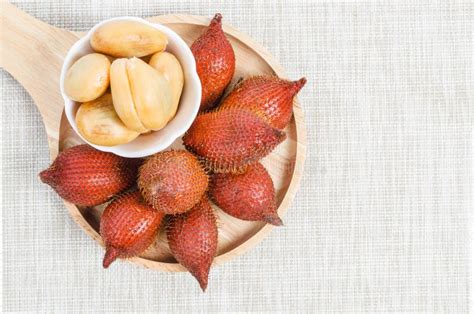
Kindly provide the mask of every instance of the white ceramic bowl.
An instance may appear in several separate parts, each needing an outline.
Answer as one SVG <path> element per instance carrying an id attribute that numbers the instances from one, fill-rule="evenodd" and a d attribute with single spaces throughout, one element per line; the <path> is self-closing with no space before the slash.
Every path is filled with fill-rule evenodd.
<path id="1" fill-rule="evenodd" d="M 82 38 L 75 43 L 69 50 L 66 56 L 61 70 L 60 83 L 60 89 L 65 105 L 65 110 L 66 116 L 70 124 L 77 134 L 86 142 L 92 146 L 102 151 L 111 152 L 118 155 L 131 158 L 148 156 L 165 149 L 171 145 L 175 140 L 183 135 L 191 125 L 195 118 L 198 112 L 201 98 L 201 84 L 196 71 L 196 66 L 194 58 L 190 49 L 181 37 L 170 29 L 160 24 L 155 24 L 139 18 L 133 17 L 120 17 L 103 21 L 95 26 Z M 163 129 L 139 136 L 131 142 L 125 144 L 109 147 L 96 145 L 91 143 L 82 137 L 78 131 L 75 119 L 76 114 L 80 104 L 69 99 L 64 91 L 64 81 L 67 70 L 71 67 L 74 62 L 84 55 L 94 52 L 90 44 L 90 39 L 93 32 L 100 26 L 112 20 L 126 20 L 135 21 L 149 25 L 165 33 L 168 38 L 168 44 L 166 50 L 175 55 L 181 64 L 184 74 L 184 85 L 178 109 L 176 115 Z"/>

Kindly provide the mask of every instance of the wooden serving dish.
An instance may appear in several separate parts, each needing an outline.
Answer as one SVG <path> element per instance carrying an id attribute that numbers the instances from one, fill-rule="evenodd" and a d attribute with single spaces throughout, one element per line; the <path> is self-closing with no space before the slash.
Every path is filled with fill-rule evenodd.
<path id="1" fill-rule="evenodd" d="M 1 66 L 20 82 L 32 97 L 42 117 L 46 129 L 51 159 L 55 158 L 62 149 L 78 144 L 82 142 L 69 125 L 63 113 L 64 104 L 59 89 L 60 71 L 64 57 L 71 46 L 83 35 L 54 27 L 35 19 L 9 3 L 2 3 L 1 15 L 3 26 L 1 34 Z M 278 212 L 283 217 L 295 195 L 302 175 L 306 148 L 306 138 L 303 114 L 299 103 L 295 97 L 293 119 L 285 130 L 288 138 L 268 156 L 262 162 L 272 177 L 277 192 Z M 272 231 L 273 225 L 256 222 L 248 222 L 231 217 L 215 207 L 219 217 L 219 233 L 218 252 L 213 265 L 224 263 L 242 254 L 264 239 Z M 233 83 L 240 78 L 258 74 L 275 74 L 281 77 L 286 77 L 284 71 L 274 58 L 261 46 L 246 35 L 225 24 L 224 29 L 235 51 L 237 63 Z M 206 17 L 187 15 L 169 15 L 148 18 L 149 21 L 163 24 L 174 30 L 189 44 L 195 40 L 209 23 L 210 19 Z M 166 238 L 162 232 L 153 246 L 140 257 L 132 258 L 128 261 L 153 269 L 163 271 L 186 271 L 173 259 L 166 242 Z M 103 206 L 95 208 L 79 208 L 69 202 L 64 202 L 72 218 L 85 232 L 101 245 L 103 245 L 98 229 L 100 216 Z M 181 140 L 177 140 L 171 147 L 181 147 Z"/>

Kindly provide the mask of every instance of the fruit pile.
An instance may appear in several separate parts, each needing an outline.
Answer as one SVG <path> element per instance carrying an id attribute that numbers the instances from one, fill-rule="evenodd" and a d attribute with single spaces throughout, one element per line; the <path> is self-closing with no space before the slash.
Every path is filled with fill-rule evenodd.
<path id="1" fill-rule="evenodd" d="M 90 45 L 94 52 L 83 56 L 73 63 L 67 72 L 64 81 L 64 91 L 71 100 L 81 103 L 75 118 L 78 130 L 82 137 L 94 145 L 113 146 L 130 142 L 142 134 L 163 129 L 176 114 L 184 84 L 184 75 L 180 62 L 172 53 L 165 51 L 168 41 L 166 35 L 159 30 L 147 24 L 135 21 L 114 20 L 100 26 L 91 34 Z"/>
<path id="2" fill-rule="evenodd" d="M 217 251 L 218 233 L 217 218 L 210 204 L 210 199 L 225 212 L 240 219 L 251 221 L 261 221 L 278 226 L 283 223 L 277 213 L 274 185 L 270 176 L 259 160 L 267 155 L 286 138 L 282 130 L 291 120 L 293 98 L 306 82 L 304 78 L 294 82 L 268 76 L 252 77 L 243 81 L 216 107 L 235 70 L 235 56 L 231 45 L 222 31 L 221 15 L 217 14 L 206 31 L 194 42 L 191 48 L 196 60 L 198 73 L 202 83 L 201 112 L 183 138 L 184 150 L 172 150 L 160 152 L 144 160 L 123 158 L 110 153 L 98 151 L 87 145 L 80 145 L 64 150 L 49 168 L 40 173 L 41 180 L 52 187 L 62 198 L 79 206 L 95 206 L 111 200 L 101 216 L 100 231 L 106 250 L 103 262 L 105 269 L 117 258 L 127 258 L 142 254 L 155 240 L 160 227 L 164 224 L 170 249 L 175 259 L 191 272 L 204 291 L 207 287 L 209 270 Z"/>

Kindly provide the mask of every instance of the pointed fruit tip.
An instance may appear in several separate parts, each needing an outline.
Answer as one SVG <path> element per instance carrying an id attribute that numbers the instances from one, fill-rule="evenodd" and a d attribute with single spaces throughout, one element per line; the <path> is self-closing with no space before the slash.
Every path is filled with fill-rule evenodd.
<path id="1" fill-rule="evenodd" d="M 214 17 L 213 18 L 212 22 L 216 22 L 220 24 L 222 20 L 222 15 L 220 13 L 216 13 Z"/>
<path id="2" fill-rule="evenodd" d="M 50 185 L 53 183 L 54 179 L 53 172 L 50 168 L 44 170 L 39 173 L 40 180 L 44 183 Z"/>
<path id="3" fill-rule="evenodd" d="M 205 281 L 199 281 L 198 279 L 199 283 L 199 284 L 203 292 L 205 292 L 207 288 L 208 282 L 207 277 Z"/>
<path id="4" fill-rule="evenodd" d="M 117 258 L 119 254 L 119 252 L 117 249 L 113 248 L 107 248 L 104 256 L 103 263 L 103 268 L 108 268 L 112 262 L 114 262 Z"/>
<path id="5" fill-rule="evenodd" d="M 302 78 L 298 80 L 293 82 L 294 86 L 293 84 L 295 90 L 295 94 L 297 93 L 303 88 L 307 81 L 305 77 L 302 77 Z"/>
<path id="6" fill-rule="evenodd" d="M 206 289 L 208 285 L 208 281 L 209 269 L 205 270 L 202 270 L 192 274 L 196 279 L 198 282 L 203 292 L 205 292 Z"/>
<path id="7" fill-rule="evenodd" d="M 282 226 L 283 224 L 283 222 L 279 216 L 275 213 L 276 214 L 270 214 L 265 216 L 263 220 L 266 222 L 275 226 Z"/>

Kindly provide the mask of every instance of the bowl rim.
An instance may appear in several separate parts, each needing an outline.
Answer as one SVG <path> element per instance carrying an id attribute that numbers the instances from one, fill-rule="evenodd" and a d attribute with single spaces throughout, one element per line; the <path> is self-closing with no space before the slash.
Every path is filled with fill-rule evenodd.
<path id="1" fill-rule="evenodd" d="M 69 48 L 61 66 L 60 81 L 60 92 L 64 102 L 64 112 L 67 119 L 72 128 L 83 141 L 95 148 L 101 151 L 110 152 L 123 157 L 132 158 L 139 158 L 146 157 L 158 152 L 165 150 L 169 147 L 190 128 L 196 117 L 199 111 L 202 92 L 202 86 L 198 74 L 195 60 L 190 48 L 182 38 L 173 30 L 158 22 L 151 22 L 138 17 L 126 16 L 121 16 L 104 20 L 96 24 L 91 28 Z M 150 145 L 138 150 L 134 150 L 122 149 L 128 143 L 112 146 L 104 146 L 93 144 L 82 136 L 78 130 L 74 115 L 75 102 L 68 97 L 64 90 L 64 81 L 67 72 L 74 62 L 84 55 L 80 55 L 77 51 L 81 49 L 90 39 L 94 31 L 103 25 L 113 21 L 135 21 L 155 28 L 163 32 L 167 35 L 169 41 L 172 40 L 184 54 L 187 62 L 190 66 L 183 67 L 183 72 L 191 77 L 190 81 L 186 79 L 183 88 L 190 88 L 195 95 L 195 99 L 193 103 L 192 110 L 187 111 L 187 118 L 180 128 L 157 141 L 151 141 Z M 168 124 L 162 130 L 166 129 L 168 125 L 175 117 L 168 122 Z"/>

